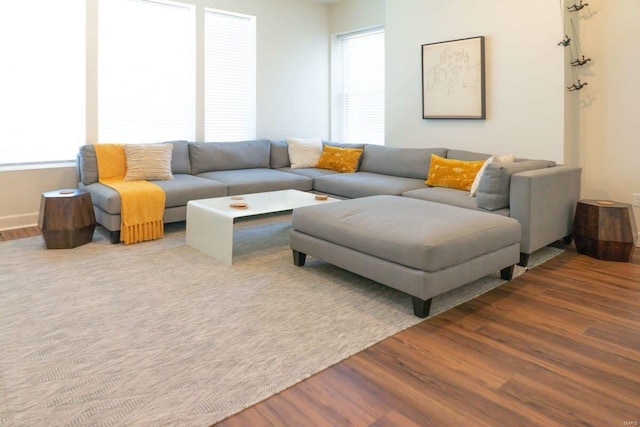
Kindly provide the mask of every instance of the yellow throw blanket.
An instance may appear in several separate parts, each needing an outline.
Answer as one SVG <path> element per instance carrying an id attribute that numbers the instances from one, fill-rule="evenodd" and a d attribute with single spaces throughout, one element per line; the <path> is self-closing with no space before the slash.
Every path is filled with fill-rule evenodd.
<path id="1" fill-rule="evenodd" d="M 165 193 L 159 186 L 147 181 L 123 181 L 126 174 L 126 158 L 123 144 L 95 144 L 99 182 L 114 189 L 119 193 L 121 200 L 121 222 L 120 239 L 125 245 L 162 238 L 164 233 L 163 220 L 165 201 Z"/>

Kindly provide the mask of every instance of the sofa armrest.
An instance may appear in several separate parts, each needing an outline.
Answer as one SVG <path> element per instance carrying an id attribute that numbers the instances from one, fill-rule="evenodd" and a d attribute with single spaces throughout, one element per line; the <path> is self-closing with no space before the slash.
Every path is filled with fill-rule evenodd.
<path id="1" fill-rule="evenodd" d="M 580 198 L 581 168 L 566 166 L 558 166 L 513 174 L 511 179 L 510 196 L 510 216 L 519 221 L 522 227 L 521 253 L 529 254 L 542 247 L 571 234 L 573 219 L 577 202 Z"/>

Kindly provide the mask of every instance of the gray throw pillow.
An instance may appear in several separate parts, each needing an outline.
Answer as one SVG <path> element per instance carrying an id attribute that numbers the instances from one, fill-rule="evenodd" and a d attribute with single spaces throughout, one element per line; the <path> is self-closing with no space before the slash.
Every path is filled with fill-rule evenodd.
<path id="1" fill-rule="evenodd" d="M 491 210 L 496 210 L 508 207 L 510 203 L 510 186 L 511 176 L 516 173 L 549 167 L 549 162 L 538 160 L 530 160 L 528 161 L 501 163 L 492 163 L 487 165 L 480 180 L 477 196 L 477 206 L 484 209 Z"/>

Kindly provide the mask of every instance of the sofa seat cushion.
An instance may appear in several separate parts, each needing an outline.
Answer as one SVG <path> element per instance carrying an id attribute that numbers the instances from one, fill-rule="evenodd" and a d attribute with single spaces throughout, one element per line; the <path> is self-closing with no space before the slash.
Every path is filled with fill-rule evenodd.
<path id="1" fill-rule="evenodd" d="M 318 177 L 314 179 L 314 189 L 321 192 L 349 198 L 354 198 L 371 196 L 376 195 L 400 195 L 405 192 L 414 189 L 425 188 L 426 186 L 423 179 L 418 179 L 386 175 L 367 172 L 357 172 L 348 174 L 335 174 Z"/>
<path id="2" fill-rule="evenodd" d="M 288 167 L 277 169 L 284 172 L 291 173 L 301 175 L 314 179 L 322 176 L 338 174 L 339 172 L 327 169 L 315 168 L 306 168 L 292 169 Z"/>
<path id="3" fill-rule="evenodd" d="M 303 191 L 308 191 L 312 190 L 313 179 L 301 175 L 263 168 L 255 169 L 231 170 L 224 171 L 208 172 L 197 175 L 201 177 L 221 182 L 227 185 L 228 191 L 228 195 L 233 195 L 292 189 Z"/>
<path id="4" fill-rule="evenodd" d="M 390 196 L 374 196 L 324 205 L 317 205 L 293 210 L 292 228 L 311 236 L 385 260 L 412 268 L 430 272 L 435 272 L 518 243 L 521 237 L 521 226 L 516 220 L 497 215 L 404 197 Z"/>
<path id="5" fill-rule="evenodd" d="M 228 189 L 224 183 L 206 179 L 191 175 L 183 175 L 174 175 L 175 179 L 171 181 L 151 181 L 155 184 L 159 186 L 165 191 L 166 199 L 166 208 L 174 207 L 185 206 L 189 200 L 193 200 L 217 197 L 225 197 Z"/>
<path id="6" fill-rule="evenodd" d="M 468 191 L 439 187 L 431 187 L 420 189 L 407 191 L 402 194 L 402 196 L 428 201 L 447 204 L 468 209 L 477 210 L 482 212 L 490 212 L 488 211 L 477 206 L 476 199 L 470 196 Z M 510 216 L 510 211 L 507 207 L 492 211 L 490 213 L 506 216 Z"/>
<path id="7" fill-rule="evenodd" d="M 173 180 L 167 181 L 150 181 L 162 188 L 165 192 L 165 208 L 184 206 L 190 200 L 218 197 L 222 197 L 227 195 L 227 189 L 225 184 L 218 182 L 185 174 L 175 174 Z M 110 214 L 121 214 L 121 202 L 120 195 L 112 188 L 99 183 L 94 183 L 83 187 L 91 193 L 93 204 Z"/>

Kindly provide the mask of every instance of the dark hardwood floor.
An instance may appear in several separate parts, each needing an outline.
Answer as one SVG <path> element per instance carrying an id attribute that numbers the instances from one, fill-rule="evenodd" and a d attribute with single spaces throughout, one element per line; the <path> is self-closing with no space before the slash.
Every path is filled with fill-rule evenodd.
<path id="1" fill-rule="evenodd" d="M 490 292 L 397 334 L 276 395 L 221 422 L 218 426 L 439 426 L 462 425 L 485 426 L 613 426 L 637 425 L 640 420 L 640 251 L 636 248 L 629 263 L 602 261 L 578 254 L 572 246 L 566 246 L 563 254 Z M 0 241 L 40 234 L 38 228 L 0 232 Z"/>
<path id="2" fill-rule="evenodd" d="M 0 241 L 5 241 L 18 239 L 23 238 L 36 236 L 41 234 L 40 229 L 36 226 L 32 227 L 0 231 Z"/>
<path id="3" fill-rule="evenodd" d="M 342 362 L 222 422 L 217 426 L 445 426 L 462 425 L 485 426 L 605 426 L 639 425 L 640 416 L 640 251 L 635 250 L 630 263 L 600 261 L 577 253 L 572 246 L 567 246 L 565 253 L 543 265 L 484 295 L 397 334 Z"/>

